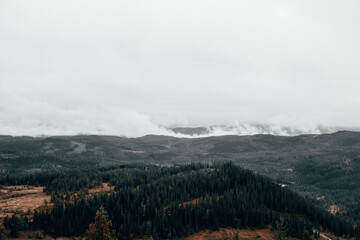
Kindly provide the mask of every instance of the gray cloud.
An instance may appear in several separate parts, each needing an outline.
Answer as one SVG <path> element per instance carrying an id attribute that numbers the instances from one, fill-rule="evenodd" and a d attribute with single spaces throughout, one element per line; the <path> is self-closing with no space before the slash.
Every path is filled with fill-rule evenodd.
<path id="1" fill-rule="evenodd" d="M 360 28 L 359 1 L 339 1 L 216 1 L 210 0 L 188 1 L 99 1 L 41 0 L 35 1 L 0 1 L 0 134 L 27 135 L 77 134 L 81 133 L 122 135 L 131 137 L 149 134 L 171 134 L 165 127 L 180 126 L 206 126 L 238 123 L 242 124 L 263 123 L 274 127 L 285 126 L 307 132 L 318 132 L 318 126 L 326 126 L 330 129 L 336 126 L 348 128 L 359 127 L 360 108 Z M 236 134 L 262 132 L 249 127 L 245 130 L 231 131 Z"/>

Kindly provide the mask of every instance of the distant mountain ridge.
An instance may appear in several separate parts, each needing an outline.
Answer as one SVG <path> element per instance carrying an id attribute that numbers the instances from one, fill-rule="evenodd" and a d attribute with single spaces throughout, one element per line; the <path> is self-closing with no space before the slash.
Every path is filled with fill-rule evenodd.
<path id="1" fill-rule="evenodd" d="M 332 133 L 345 130 L 348 131 L 359 131 L 360 129 L 355 128 L 337 127 L 332 127 L 320 125 L 304 126 L 286 126 L 266 124 L 258 124 L 246 123 L 235 122 L 225 125 L 217 125 L 206 127 L 180 127 L 170 128 L 169 130 L 176 134 L 173 136 L 184 137 L 204 137 L 215 136 L 236 135 L 240 136 L 247 135 L 251 135 L 262 134 L 280 136 L 296 136 L 306 134 L 321 134 Z"/>
<path id="2" fill-rule="evenodd" d="M 41 137 L 60 136 L 94 135 L 108 135 L 131 138 L 136 138 L 143 137 L 147 135 L 159 135 L 176 137 L 181 138 L 202 138 L 216 136 L 236 135 L 241 136 L 261 134 L 280 136 L 295 136 L 307 134 L 318 134 L 333 133 L 339 131 L 360 131 L 360 127 L 340 126 L 325 125 L 299 121 L 297 124 L 288 125 L 280 123 L 258 123 L 234 121 L 226 124 L 222 124 L 205 126 L 192 126 L 170 125 L 154 123 L 140 127 L 134 126 L 120 127 L 100 127 L 95 129 L 89 128 L 79 129 L 70 125 L 63 129 L 52 125 L 47 128 L 31 128 L 23 129 L 19 128 L 15 130 L 4 126 L 0 127 L 0 135 L 23 136 Z"/>
<path id="3" fill-rule="evenodd" d="M 209 128 L 203 127 L 178 127 L 174 128 L 169 129 L 175 133 L 178 133 L 191 136 L 198 135 L 205 135 L 210 133 Z"/>

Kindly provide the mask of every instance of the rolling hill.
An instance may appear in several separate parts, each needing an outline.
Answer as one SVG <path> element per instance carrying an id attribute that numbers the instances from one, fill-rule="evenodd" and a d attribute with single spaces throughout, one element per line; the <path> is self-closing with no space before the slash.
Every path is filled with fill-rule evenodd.
<path id="1" fill-rule="evenodd" d="M 179 138 L 152 135 L 139 138 L 124 138 L 112 136 L 75 136 L 43 137 L 36 138 L 30 137 L 22 137 L 0 136 L 0 167 L 2 174 L 32 173 L 44 171 L 56 171 L 70 169 L 80 169 L 90 167 L 99 167 L 117 164 L 140 163 L 168 166 L 176 164 L 186 164 L 194 162 L 209 163 L 231 161 L 245 168 L 274 179 L 279 183 L 292 189 L 304 196 L 308 197 L 327 209 L 346 216 L 350 219 L 358 222 L 360 218 L 359 200 L 360 196 L 360 133 L 356 132 L 341 131 L 333 134 L 313 135 L 304 135 L 289 137 L 266 135 L 242 136 L 225 136 L 202 138 Z"/>

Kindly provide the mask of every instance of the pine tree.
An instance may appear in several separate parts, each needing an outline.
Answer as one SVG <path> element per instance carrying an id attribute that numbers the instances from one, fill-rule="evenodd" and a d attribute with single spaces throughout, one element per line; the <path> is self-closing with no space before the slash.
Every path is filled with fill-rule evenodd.
<path id="1" fill-rule="evenodd" d="M 286 234 L 286 230 L 284 225 L 285 225 L 284 219 L 280 218 L 281 219 L 277 222 L 276 226 L 275 237 L 277 240 L 287 240 Z"/>
<path id="2" fill-rule="evenodd" d="M 110 232 L 110 228 L 112 224 L 110 219 L 109 221 L 108 219 L 108 215 L 104 208 L 100 207 L 96 213 L 95 220 L 94 218 L 94 223 L 90 224 L 88 229 L 86 233 L 87 237 L 87 239 L 92 240 L 115 240 L 114 234 Z"/>

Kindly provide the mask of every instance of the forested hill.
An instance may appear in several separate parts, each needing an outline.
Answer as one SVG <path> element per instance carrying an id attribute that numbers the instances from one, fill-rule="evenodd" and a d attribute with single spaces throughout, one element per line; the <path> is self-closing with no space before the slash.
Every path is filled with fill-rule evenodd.
<path id="1" fill-rule="evenodd" d="M 202 138 L 179 138 L 151 135 L 139 138 L 124 138 L 112 136 L 82 136 L 42 137 L 38 138 L 28 137 L 22 137 L 0 136 L 0 168 L 3 173 L 9 173 L 19 171 L 41 171 L 53 169 L 70 169 L 96 165 L 101 166 L 111 164 L 127 163 L 178 164 L 186 164 L 190 162 L 228 160 L 232 160 L 256 171 L 274 173 L 275 177 L 283 175 L 283 170 L 296 169 L 303 159 L 316 159 L 320 157 L 320 162 L 338 164 L 341 169 L 357 169 L 360 149 L 360 133 L 343 131 L 332 134 L 314 135 L 304 135 L 292 137 L 265 135 L 243 136 L 225 136 Z M 264 161 L 268 163 L 266 167 L 260 168 L 258 163 Z"/>
<path id="2" fill-rule="evenodd" d="M 139 138 L 125 138 L 110 136 L 82 136 L 60 137 L 44 137 L 40 138 L 0 136 L 0 174 L 5 174 L 23 172 L 27 173 L 51 170 L 78 169 L 91 166 L 104 166 L 114 164 L 141 163 L 162 165 L 183 164 L 194 162 L 207 162 L 232 161 L 245 168 L 270 177 L 303 195 L 315 200 L 318 204 L 330 210 L 334 209 L 353 220 L 360 221 L 360 133 L 343 131 L 332 134 L 314 135 L 304 135 L 292 137 L 286 137 L 266 135 L 242 136 L 224 136 L 204 138 L 178 138 L 163 136 L 147 136 Z"/>
<path id="3" fill-rule="evenodd" d="M 171 167 L 141 166 L 124 166 L 110 167 L 85 171 L 75 171 L 56 173 L 45 173 L 0 179 L 1 184 L 14 184 L 35 183 L 46 186 L 45 191 L 52 195 L 52 201 L 56 205 L 50 210 L 35 212 L 33 223 L 25 226 L 35 229 L 42 229 L 47 233 L 54 236 L 79 236 L 83 235 L 94 217 L 96 210 L 103 206 L 108 212 L 118 239 L 127 239 L 147 236 L 151 236 L 156 239 L 179 239 L 204 229 L 216 230 L 221 227 L 242 228 L 271 228 L 278 234 L 285 234 L 290 237 L 303 238 L 313 238 L 320 229 L 329 231 L 338 236 L 353 236 L 357 234 L 352 224 L 332 215 L 296 194 L 265 177 L 259 176 L 248 170 L 243 169 L 231 163 L 209 165 L 195 164 Z M 90 197 L 85 194 L 89 188 L 102 182 L 108 182 L 115 187 L 114 191 Z M 6 224 L 11 227 L 15 227 L 10 220 L 6 219 Z M 16 220 L 20 223 L 24 220 Z"/>

